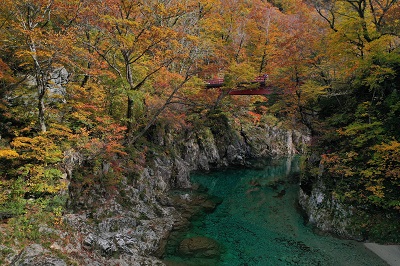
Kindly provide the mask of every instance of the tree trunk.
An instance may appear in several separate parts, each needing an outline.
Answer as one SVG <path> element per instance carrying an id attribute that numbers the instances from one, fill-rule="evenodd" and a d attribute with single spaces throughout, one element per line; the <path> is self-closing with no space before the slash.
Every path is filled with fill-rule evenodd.
<path id="1" fill-rule="evenodd" d="M 128 94 L 127 109 L 127 125 L 126 138 L 128 139 L 132 136 L 133 126 L 133 110 L 134 102 L 133 98 L 129 95 Z"/>
<path id="2" fill-rule="evenodd" d="M 31 55 L 34 63 L 35 75 L 36 82 L 38 93 L 38 120 L 39 128 L 41 132 L 46 132 L 47 130 L 45 119 L 45 107 L 44 100 L 46 89 L 46 84 L 47 82 L 45 74 L 44 74 L 41 66 L 37 57 L 36 50 L 36 46 L 33 40 L 29 40 L 29 47 L 32 54 Z"/>
<path id="3" fill-rule="evenodd" d="M 266 38 L 264 45 L 263 54 L 261 60 L 259 71 L 259 74 L 263 74 L 264 73 L 264 69 L 266 65 L 267 61 L 267 46 L 269 43 L 269 33 L 271 18 L 271 13 L 269 8 L 266 15 L 267 19 L 266 30 L 265 34 Z"/>
<path id="4" fill-rule="evenodd" d="M 46 132 L 47 130 L 45 120 L 45 111 L 44 98 L 44 94 L 43 92 L 43 96 L 39 96 L 38 109 L 38 115 L 39 127 L 41 132 Z"/>
<path id="5" fill-rule="evenodd" d="M 126 138 L 129 140 L 133 134 L 133 119 L 134 113 L 133 115 L 134 100 L 131 95 L 130 96 L 128 92 L 127 111 L 127 125 Z M 135 90 L 134 82 L 133 80 L 132 71 L 130 63 L 129 54 L 127 51 L 121 51 L 124 59 L 126 75 L 126 81 L 128 82 L 129 86 L 129 90 L 131 91 Z"/>
<path id="6" fill-rule="evenodd" d="M 230 89 L 221 89 L 221 91 L 214 105 L 211 109 L 211 111 L 215 111 L 219 106 L 222 101 L 229 93 L 232 89 L 228 88 Z"/>

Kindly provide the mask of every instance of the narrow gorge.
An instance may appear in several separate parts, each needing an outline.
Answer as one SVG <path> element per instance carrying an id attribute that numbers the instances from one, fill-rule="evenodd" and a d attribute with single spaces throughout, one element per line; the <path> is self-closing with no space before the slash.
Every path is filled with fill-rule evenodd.
<path id="1" fill-rule="evenodd" d="M 294 155 L 302 152 L 309 140 L 309 135 L 305 132 L 290 130 L 276 126 L 262 125 L 255 126 L 251 124 L 241 125 L 235 129 L 224 115 L 216 115 L 213 122 L 218 128 L 203 127 L 199 130 L 183 132 L 177 137 L 170 137 L 172 133 L 153 128 L 152 137 L 157 143 L 159 152 L 151 151 L 146 159 L 148 167 L 141 169 L 141 175 L 125 177 L 114 193 L 104 191 L 99 187 L 83 192 L 82 187 L 71 183 L 69 193 L 69 207 L 72 212 L 64 216 L 64 224 L 69 230 L 55 231 L 47 227 L 40 228 L 42 233 L 54 234 L 60 239 L 56 241 L 47 249 L 37 245 L 29 246 L 17 256 L 10 256 L 13 265 L 20 265 L 58 261 L 56 265 L 67 265 L 69 261 L 77 261 L 83 265 L 163 265 L 157 257 L 162 254 L 170 232 L 174 227 L 187 226 L 189 217 L 185 217 L 174 207 L 174 203 L 168 195 L 169 190 L 191 188 L 190 174 L 194 171 L 206 171 L 230 166 L 251 167 L 250 161 L 265 158 Z M 71 155 L 66 163 L 79 168 L 79 154 Z M 50 250 L 60 252 L 70 258 L 64 262 L 50 255 Z"/>
<path id="2" fill-rule="evenodd" d="M 196 131 L 185 131 L 177 136 L 175 132 L 167 132 L 155 127 L 151 133 L 151 138 L 159 147 L 147 153 L 146 168 L 141 169 L 139 175 L 125 176 L 114 192 L 106 191 L 99 187 L 86 191 L 72 182 L 69 187 L 69 213 L 64 215 L 64 224 L 67 230 L 56 230 L 45 227 L 40 228 L 41 233 L 55 235 L 57 239 L 47 248 L 36 244 L 29 246 L 19 253 L 9 256 L 11 265 L 68 265 L 73 262 L 83 265 L 179 265 L 237 265 L 241 264 L 258 265 L 272 262 L 276 265 L 335 263 L 344 264 L 350 257 L 342 257 L 343 261 L 335 261 L 338 254 L 347 250 L 352 254 L 358 254 L 351 265 L 363 265 L 374 260 L 377 265 L 385 265 L 381 260 L 357 243 L 341 241 L 328 236 L 318 236 L 311 232 L 312 227 L 306 227 L 298 205 L 299 195 L 299 160 L 290 159 L 301 154 L 310 140 L 309 133 L 276 126 L 245 124 L 233 126 L 233 122 L 223 115 L 216 115 L 209 122 L 216 127 L 204 127 Z M 216 226 L 216 232 L 208 232 L 204 238 L 198 230 L 204 230 L 204 219 L 211 219 L 208 226 Z M 186 244 L 181 235 L 200 237 Z M 250 243 L 259 243 L 253 252 L 246 251 Z M 237 216 L 248 218 L 242 222 L 230 220 Z M 224 213 L 227 204 L 237 213 Z M 79 154 L 68 157 L 78 163 Z M 304 204 L 304 193 L 300 191 L 300 203 Z M 197 230 L 192 228 L 197 222 L 201 225 Z M 227 236 L 222 227 L 232 231 Z M 176 260 L 176 251 L 183 259 Z M 58 253 L 64 254 L 66 258 L 60 259 Z M 272 160 L 279 157 L 288 159 Z M 323 220 L 323 223 L 335 221 Z M 195 181 L 191 179 L 194 172 Z M 222 195 L 232 195 L 226 198 Z"/>

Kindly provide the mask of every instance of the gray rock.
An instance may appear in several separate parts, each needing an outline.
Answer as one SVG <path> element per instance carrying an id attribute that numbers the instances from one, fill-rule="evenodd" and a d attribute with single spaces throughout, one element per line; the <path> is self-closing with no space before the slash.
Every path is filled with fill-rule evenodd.
<path id="1" fill-rule="evenodd" d="M 190 188 L 191 186 L 190 180 L 189 179 L 190 173 L 190 169 L 189 164 L 186 163 L 186 162 L 179 158 L 176 158 L 174 162 L 174 166 L 176 178 L 176 187 L 179 188 Z"/>
<path id="2" fill-rule="evenodd" d="M 50 73 L 50 75 L 49 80 L 47 85 L 48 89 L 48 95 L 50 99 L 51 97 L 54 102 L 56 98 L 60 99 L 62 102 L 66 102 L 65 98 L 66 94 L 66 90 L 63 86 L 67 84 L 68 83 L 69 75 L 68 71 L 63 67 L 59 67 L 61 68 L 54 69 L 54 71 Z"/>
<path id="3" fill-rule="evenodd" d="M 116 245 L 111 241 L 109 239 L 105 239 L 99 238 L 97 240 L 97 246 L 98 246 L 100 250 L 103 255 L 110 256 L 115 252 L 117 251 Z"/>
<path id="4" fill-rule="evenodd" d="M 124 229 L 129 228 L 135 228 L 137 224 L 136 219 L 132 217 L 113 217 L 111 218 L 107 218 L 102 221 L 98 224 L 99 231 L 102 232 L 117 232 Z"/>
<path id="5" fill-rule="evenodd" d="M 68 266 L 62 259 L 54 257 L 49 250 L 45 249 L 39 244 L 32 244 L 20 252 L 14 259 L 10 265 L 13 266 Z"/>
<path id="6" fill-rule="evenodd" d="M 92 247 L 96 242 L 97 237 L 94 234 L 90 233 L 83 241 L 83 245 L 86 247 Z"/>

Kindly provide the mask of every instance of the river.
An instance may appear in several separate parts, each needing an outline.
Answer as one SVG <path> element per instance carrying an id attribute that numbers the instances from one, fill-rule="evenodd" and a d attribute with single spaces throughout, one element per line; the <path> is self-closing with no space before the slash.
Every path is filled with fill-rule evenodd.
<path id="1" fill-rule="evenodd" d="M 174 265 L 209 266 L 214 265 L 239 266 L 322 265 L 347 265 L 351 266 L 364 265 L 378 266 L 387 264 L 360 243 L 352 240 L 344 240 L 327 235 L 317 234 L 312 227 L 306 224 L 298 206 L 297 201 L 299 188 L 298 183 L 299 168 L 297 159 L 281 159 L 268 161 L 260 167 L 250 169 L 244 168 L 234 168 L 215 171 L 207 173 L 196 173 L 191 176 L 192 182 L 205 187 L 210 195 L 216 196 L 222 199 L 222 203 L 211 213 L 201 216 L 193 221 L 188 231 L 181 233 L 181 239 L 202 236 L 215 240 L 221 249 L 219 256 L 208 257 L 182 256 L 177 250 L 177 244 L 166 254 L 165 261 L 168 265 Z"/>

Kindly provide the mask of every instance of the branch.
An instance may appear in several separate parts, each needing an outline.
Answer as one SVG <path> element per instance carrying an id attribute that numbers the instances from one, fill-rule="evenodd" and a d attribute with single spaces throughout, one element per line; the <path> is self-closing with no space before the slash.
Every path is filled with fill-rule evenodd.
<path id="1" fill-rule="evenodd" d="M 106 53 L 103 53 L 95 46 L 90 43 L 86 42 L 83 43 L 87 45 L 91 48 L 104 60 L 105 60 L 108 65 L 117 72 L 121 79 L 123 79 L 123 76 L 120 70 L 117 68 L 115 63 L 113 64 L 107 57 L 108 52 L 113 48 L 111 47 L 104 52 Z M 115 57 L 114 60 L 115 62 Z"/>
<path id="2" fill-rule="evenodd" d="M 163 64 L 162 64 L 158 67 L 146 75 L 137 85 L 130 89 L 135 90 L 137 90 L 145 83 L 148 78 L 160 70 L 164 67 L 169 65 L 174 60 L 170 60 L 172 61 L 166 64 L 167 65 Z"/>
<path id="3" fill-rule="evenodd" d="M 156 113 L 155 113 L 150 121 L 143 130 L 130 140 L 129 139 L 128 144 L 130 144 L 134 143 L 147 132 L 147 131 L 154 123 L 158 117 L 172 101 L 176 92 L 190 79 L 190 76 L 186 75 L 184 80 L 177 86 L 174 89 L 170 95 L 167 100 L 162 107 L 158 109 Z"/>
<path id="4" fill-rule="evenodd" d="M 80 0 L 79 4 L 76 10 L 76 12 L 74 12 L 74 15 L 69 21 L 66 25 L 66 26 L 64 27 L 69 28 L 72 24 L 77 18 L 79 14 L 80 10 L 82 6 L 82 0 Z"/>
<path id="5" fill-rule="evenodd" d="M 327 21 L 331 29 L 335 31 L 335 32 L 339 31 L 335 28 L 335 15 L 332 9 L 329 9 L 329 11 L 326 11 L 330 13 L 332 18 L 327 17 L 329 16 L 324 15 L 321 7 L 315 6 L 315 8 L 317 12 L 323 19 Z"/>
<path id="6" fill-rule="evenodd" d="M 135 63 L 137 61 L 141 58 L 149 51 L 150 51 L 151 48 L 158 44 L 165 39 L 161 38 L 161 39 L 151 44 L 143 50 L 141 54 L 140 54 L 135 58 L 131 58 L 128 63 L 131 64 Z"/>

